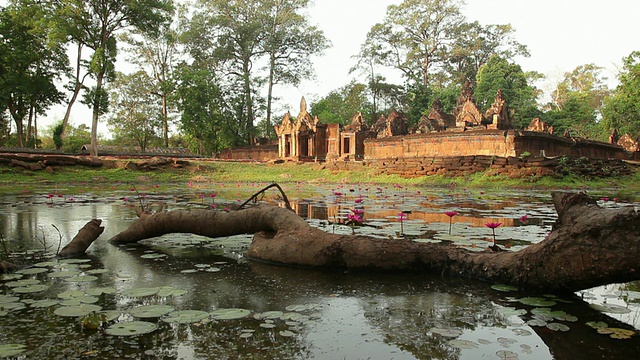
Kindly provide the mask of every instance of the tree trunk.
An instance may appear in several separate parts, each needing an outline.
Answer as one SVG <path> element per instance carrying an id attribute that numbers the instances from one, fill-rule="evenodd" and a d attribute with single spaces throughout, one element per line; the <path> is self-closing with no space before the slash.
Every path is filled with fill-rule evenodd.
<path id="1" fill-rule="evenodd" d="M 209 210 L 180 210 L 143 215 L 126 230 L 109 240 L 115 243 L 126 243 L 170 233 L 192 233 L 210 237 L 220 237 L 253 232 L 254 238 L 246 255 L 253 260 L 288 265 L 363 270 L 427 271 L 514 285 L 524 289 L 571 292 L 610 283 L 626 282 L 640 279 L 640 239 L 637 234 L 640 223 L 640 216 L 633 207 L 601 208 L 590 198 L 583 194 L 556 192 L 552 194 L 559 218 L 551 234 L 543 241 L 516 252 L 506 251 L 488 251 L 480 253 L 449 245 L 419 243 L 404 239 L 383 239 L 357 235 L 340 235 L 328 233 L 307 224 L 305 220 L 288 210 L 272 206 L 257 207 L 228 213 Z"/>
<path id="2" fill-rule="evenodd" d="M 101 219 L 92 219 L 80 229 L 78 233 L 57 255 L 61 257 L 72 257 L 84 254 L 89 246 L 101 235 L 105 228 L 101 226 Z"/>

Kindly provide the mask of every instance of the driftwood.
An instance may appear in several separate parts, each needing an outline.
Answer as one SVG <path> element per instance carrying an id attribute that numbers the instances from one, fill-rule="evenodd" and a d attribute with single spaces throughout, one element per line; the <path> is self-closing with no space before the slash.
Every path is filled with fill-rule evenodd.
<path id="1" fill-rule="evenodd" d="M 80 229 L 78 233 L 57 255 L 61 257 L 72 257 L 84 254 L 89 246 L 101 235 L 104 230 L 100 219 L 92 219 Z"/>
<path id="2" fill-rule="evenodd" d="M 426 271 L 515 285 L 521 288 L 571 292 L 606 284 L 640 279 L 640 240 L 636 230 L 640 228 L 640 216 L 631 206 L 612 209 L 599 207 L 594 200 L 583 194 L 556 192 L 552 194 L 559 218 L 551 234 L 543 241 L 516 252 L 474 252 L 453 246 L 419 243 L 403 239 L 383 239 L 357 235 L 337 235 L 309 226 L 306 221 L 287 209 L 271 206 L 263 206 L 230 212 L 206 210 L 179 210 L 146 214 L 124 231 L 109 240 L 113 243 L 129 243 L 170 233 L 192 233 L 210 237 L 220 237 L 253 232 L 254 238 L 246 255 L 254 260 L 287 265 L 362 270 L 374 269 L 385 270 Z"/>

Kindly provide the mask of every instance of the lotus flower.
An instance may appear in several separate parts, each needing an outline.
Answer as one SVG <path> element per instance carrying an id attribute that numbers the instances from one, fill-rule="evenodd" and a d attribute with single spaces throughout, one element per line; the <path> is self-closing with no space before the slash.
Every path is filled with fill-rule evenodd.
<path id="1" fill-rule="evenodd" d="M 449 217 L 449 234 L 451 234 L 452 220 L 452 218 L 458 214 L 458 212 L 454 211 L 446 211 L 445 214 L 446 215 Z"/>
<path id="2" fill-rule="evenodd" d="M 493 239 L 493 244 L 495 247 L 495 240 L 496 242 L 495 233 L 495 229 L 501 225 L 502 225 L 502 223 L 494 222 L 489 222 L 484 225 L 492 229 Z"/>

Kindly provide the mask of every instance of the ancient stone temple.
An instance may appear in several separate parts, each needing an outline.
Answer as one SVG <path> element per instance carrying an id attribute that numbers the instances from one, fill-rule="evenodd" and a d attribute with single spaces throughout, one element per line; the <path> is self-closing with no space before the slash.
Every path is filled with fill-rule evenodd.
<path id="1" fill-rule="evenodd" d="M 524 129 L 527 131 L 531 131 L 544 133 L 553 134 L 554 130 L 553 126 L 549 126 L 547 122 L 542 121 L 541 119 L 536 117 L 532 120 L 527 128 Z"/>
<path id="2" fill-rule="evenodd" d="M 327 152 L 327 139 L 326 135 L 327 125 L 319 123 L 317 116 L 313 117 L 308 113 L 306 101 L 303 96 L 300 105 L 300 111 L 294 122 L 289 112 L 284 117 L 280 125 L 274 126 L 278 139 L 278 158 L 290 158 L 298 160 L 311 161 L 325 160 Z"/>
<path id="3" fill-rule="evenodd" d="M 462 128 L 477 126 L 482 125 L 483 117 L 480 110 L 476 104 L 476 100 L 469 81 L 467 80 L 462 88 L 460 97 L 458 97 L 454 111 L 455 121 L 457 127 Z"/>
<path id="4" fill-rule="evenodd" d="M 343 128 L 340 133 L 340 148 L 339 157 L 348 159 L 361 160 L 364 158 L 364 141 L 369 138 L 375 138 L 376 136 L 375 132 L 371 131 L 369 127 L 364 120 L 361 112 L 358 112 L 352 119 L 351 123 Z"/>
<path id="5" fill-rule="evenodd" d="M 374 125 L 372 130 L 377 133 L 377 138 L 382 138 L 403 135 L 408 135 L 407 117 L 401 112 L 393 110 L 386 118 L 383 114 Z"/>
<path id="6" fill-rule="evenodd" d="M 409 132 L 419 134 L 435 131 L 439 132 L 450 128 L 455 127 L 456 123 L 453 115 L 444 112 L 442 103 L 439 98 L 436 98 L 433 103 L 428 115 L 423 115 L 417 124 Z"/>
<path id="7" fill-rule="evenodd" d="M 488 122 L 487 128 L 490 129 L 509 130 L 512 126 L 512 120 L 510 115 L 508 106 L 504 97 L 503 91 L 500 88 L 497 92 L 494 102 L 490 108 L 486 111 L 485 116 Z"/>

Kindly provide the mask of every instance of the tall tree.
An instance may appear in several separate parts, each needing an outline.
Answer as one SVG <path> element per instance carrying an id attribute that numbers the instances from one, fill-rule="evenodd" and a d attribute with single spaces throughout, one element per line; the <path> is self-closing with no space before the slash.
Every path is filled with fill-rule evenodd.
<path id="1" fill-rule="evenodd" d="M 95 80 L 95 86 L 86 96 L 92 111 L 91 146 L 91 155 L 97 155 L 97 128 L 100 115 L 106 112 L 107 96 L 103 87 L 106 82 L 113 78 L 114 74 L 117 51 L 117 33 L 129 29 L 135 29 L 140 32 L 156 32 L 159 26 L 168 20 L 173 10 L 172 0 L 131 0 L 127 1 L 115 0 L 59 0 L 60 6 L 65 12 L 69 28 L 74 30 L 69 32 L 71 39 L 76 43 L 93 50 L 88 67 L 88 71 Z"/>
<path id="2" fill-rule="evenodd" d="M 162 135 L 165 147 L 169 147 L 169 134 L 170 112 L 176 109 L 173 99 L 176 85 L 173 74 L 179 60 L 178 35 L 177 31 L 168 24 L 163 24 L 157 34 L 142 33 L 139 37 L 132 34 L 127 34 L 124 39 L 133 46 L 128 50 L 132 56 L 128 60 L 133 64 L 147 72 L 153 81 L 147 83 L 150 87 L 146 90 L 151 94 L 157 97 L 160 101 L 160 109 L 162 125 Z"/>
<path id="3" fill-rule="evenodd" d="M 518 64 L 512 63 L 497 55 L 493 55 L 486 64 L 481 67 L 477 76 L 477 86 L 474 92 L 480 109 L 485 110 L 489 108 L 494 100 L 498 90 L 502 90 L 504 96 L 511 111 L 516 127 L 521 128 L 531 121 L 530 114 L 537 108 L 537 104 L 536 100 L 538 93 L 537 89 L 530 84 L 529 78 L 534 75 L 525 73 Z"/>
<path id="4" fill-rule="evenodd" d="M 310 25 L 306 17 L 299 12 L 309 6 L 309 0 L 269 0 L 263 2 L 268 12 L 264 18 L 267 35 L 263 44 L 264 51 L 268 57 L 267 93 L 266 114 L 267 129 L 271 132 L 267 135 L 275 135 L 274 130 L 271 124 L 273 93 L 273 87 L 277 84 L 288 84 L 298 86 L 302 80 L 313 77 L 313 71 L 311 56 L 321 53 L 331 45 L 321 30 L 314 26 Z"/>
<path id="5" fill-rule="evenodd" d="M 579 136 L 596 139 L 604 139 L 605 137 L 602 127 L 598 124 L 598 120 L 601 116 L 600 112 L 604 99 L 611 93 L 605 83 L 606 78 L 601 76 L 602 68 L 592 64 L 577 66 L 572 72 L 565 73 L 562 81 L 558 83 L 552 94 L 551 103 L 546 106 L 548 110 L 545 115 L 547 121 L 559 132 L 563 132 L 568 129 L 574 130 Z"/>
<path id="6" fill-rule="evenodd" d="M 337 90 L 331 91 L 328 95 L 311 105 L 311 113 L 317 116 L 324 123 L 338 123 L 344 125 L 349 124 L 354 115 L 361 111 L 365 119 L 371 118 L 370 112 L 371 108 L 367 95 L 367 85 L 353 81 L 351 83 Z"/>
<path id="7" fill-rule="evenodd" d="M 446 50 L 454 40 L 453 36 L 457 28 L 463 23 L 464 19 L 460 8 L 464 4 L 464 0 L 405 0 L 400 5 L 389 5 L 384 21 L 373 26 L 368 34 L 365 51 L 374 54 L 381 65 L 387 66 L 400 70 L 406 78 L 412 82 L 424 85 L 429 85 L 431 81 L 431 74 L 441 68 L 445 59 Z"/>
<path id="8" fill-rule="evenodd" d="M 161 131 L 162 127 L 161 111 L 158 105 L 159 101 L 149 89 L 153 87 L 153 80 L 145 71 L 139 71 L 130 75 L 118 73 L 115 80 L 111 85 L 112 115 L 108 120 L 108 124 L 111 128 L 115 137 L 121 144 L 136 145 L 144 152 Z"/>
<path id="9" fill-rule="evenodd" d="M 39 114 L 43 114 L 48 107 L 61 101 L 61 94 L 55 86 L 55 82 L 66 68 L 66 55 L 59 43 L 50 41 L 48 37 L 50 13 L 48 8 L 39 1 L 27 0 L 13 1 L 7 8 L 0 8 L 0 103 L 0 109 L 7 109 L 16 126 L 16 144 L 19 148 L 25 145 L 24 120 L 28 119 L 29 141 L 36 132 L 35 117 Z"/>
<path id="10" fill-rule="evenodd" d="M 184 38 L 187 49 L 199 67 L 205 66 L 219 74 L 218 79 L 228 78 L 230 85 L 241 87 L 243 105 L 242 116 L 238 119 L 242 122 L 238 128 L 245 144 L 251 144 L 254 137 L 254 122 L 257 110 L 254 94 L 261 80 L 254 75 L 254 65 L 260 57 L 265 54 L 263 44 L 267 35 L 263 19 L 266 12 L 264 5 L 261 1 L 253 0 L 238 0 L 234 1 L 220 0 L 198 0 L 196 9 L 190 21 L 186 24 L 187 30 Z"/>
<path id="11" fill-rule="evenodd" d="M 481 25 L 478 21 L 470 23 L 462 23 L 458 28 L 452 29 L 454 41 L 449 52 L 448 58 L 445 62 L 445 69 L 451 82 L 458 85 L 463 84 L 468 80 L 474 85 L 478 71 L 494 54 L 510 61 L 517 56 L 530 56 L 527 47 L 514 39 L 514 30 L 511 25 Z"/>
<path id="12" fill-rule="evenodd" d="M 623 67 L 618 75 L 619 83 L 611 97 L 605 99 L 603 110 L 603 123 L 609 131 L 616 129 L 621 133 L 629 133 L 635 137 L 640 136 L 640 51 L 635 51 L 623 59 Z"/>

